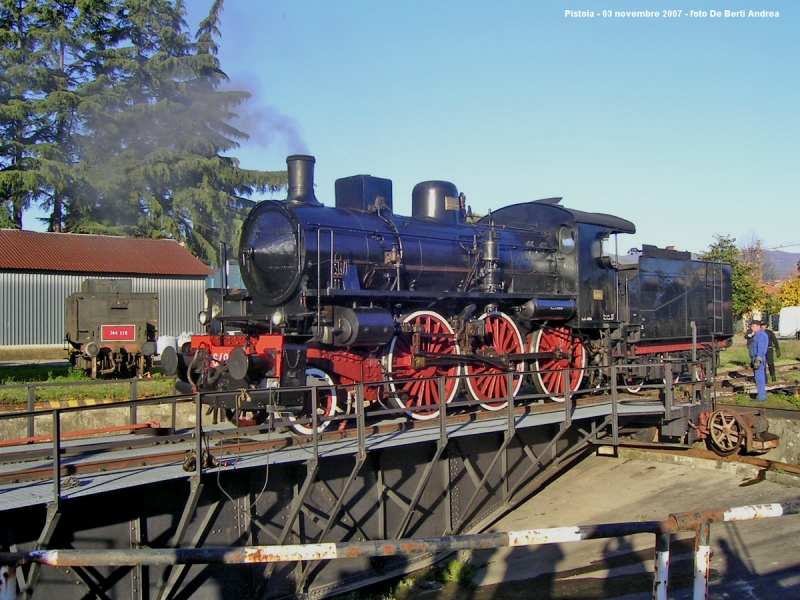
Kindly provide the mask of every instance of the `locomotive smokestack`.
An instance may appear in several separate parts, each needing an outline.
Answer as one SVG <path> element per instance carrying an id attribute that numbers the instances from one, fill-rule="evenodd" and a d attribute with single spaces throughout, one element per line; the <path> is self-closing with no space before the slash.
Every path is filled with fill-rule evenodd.
<path id="1" fill-rule="evenodd" d="M 287 200 L 291 202 L 303 203 L 313 205 L 322 205 L 315 197 L 313 187 L 313 177 L 315 157 L 306 155 L 292 155 L 286 158 L 288 173 L 288 182 L 289 187 Z"/>

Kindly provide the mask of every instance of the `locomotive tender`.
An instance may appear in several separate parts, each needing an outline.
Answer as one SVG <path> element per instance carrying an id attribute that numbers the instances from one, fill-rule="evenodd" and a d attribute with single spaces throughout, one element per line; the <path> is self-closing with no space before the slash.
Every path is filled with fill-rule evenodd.
<path id="1" fill-rule="evenodd" d="M 558 402 L 582 388 L 601 385 L 601 368 L 616 363 L 631 390 L 647 381 L 664 377 L 664 359 L 691 356 L 693 334 L 701 358 L 727 345 L 733 335 L 731 266 L 692 260 L 689 253 L 646 246 L 635 264 L 619 265 L 608 244 L 613 234 L 635 233 L 634 223 L 618 217 L 567 209 L 555 198 L 509 205 L 471 223 L 464 197 L 451 182 L 430 181 L 417 184 L 412 193 L 412 217 L 401 217 L 392 211 L 392 181 L 367 175 L 338 179 L 335 185 L 335 207 L 324 206 L 314 196 L 312 156 L 288 156 L 289 191 L 286 201 L 262 201 L 252 209 L 243 227 L 238 257 L 246 291 L 217 290 L 202 317 L 210 326 L 209 333 L 192 338 L 191 348 L 162 356 L 162 366 L 199 390 L 215 390 L 208 402 L 231 411 L 264 407 L 243 402 L 242 390 L 319 385 L 321 390 L 318 412 L 323 423 L 345 404 L 337 391 L 359 383 L 387 382 L 365 387 L 364 402 L 392 401 L 416 419 L 436 418 L 440 406 L 453 400 L 462 388 L 486 410 L 499 410 L 519 391 L 529 372 L 537 391 Z M 295 415 L 309 415 L 309 398 L 280 395 L 279 408 Z M 312 429 L 297 425 L 297 430 L 308 434 Z"/>
<path id="2" fill-rule="evenodd" d="M 152 357 L 155 353 L 158 328 L 158 293 L 132 293 L 131 279 L 89 279 L 82 282 L 81 292 L 70 295 L 65 302 L 65 337 L 70 363 L 75 367 L 84 371 L 94 379 L 104 375 L 133 376 L 144 374 L 150 368 Z"/>

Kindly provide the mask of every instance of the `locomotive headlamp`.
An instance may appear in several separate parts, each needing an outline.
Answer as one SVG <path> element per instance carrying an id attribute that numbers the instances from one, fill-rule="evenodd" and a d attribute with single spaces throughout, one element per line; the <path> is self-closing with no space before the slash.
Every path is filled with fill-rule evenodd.
<path id="1" fill-rule="evenodd" d="M 96 357 L 100 351 L 98 344 L 94 342 L 91 342 L 86 345 L 85 350 L 88 355 L 92 357 Z"/>
<path id="2" fill-rule="evenodd" d="M 199 323 L 204 326 L 208 324 L 209 320 L 209 315 L 205 310 L 199 312 L 198 317 Z"/>
<path id="3" fill-rule="evenodd" d="M 277 310 L 272 316 L 271 321 L 274 326 L 278 327 L 284 325 L 286 322 L 286 317 L 285 313 L 281 310 Z"/>

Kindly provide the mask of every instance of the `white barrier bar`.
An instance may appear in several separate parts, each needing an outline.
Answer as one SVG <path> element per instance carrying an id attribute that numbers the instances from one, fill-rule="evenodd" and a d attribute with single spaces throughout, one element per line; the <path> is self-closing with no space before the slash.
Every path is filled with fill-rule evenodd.
<path id="1" fill-rule="evenodd" d="M 653 600 L 667 600 L 667 595 L 669 571 L 670 543 L 670 535 L 667 531 L 656 535 L 654 577 Z"/>
<path id="2" fill-rule="evenodd" d="M 708 578 L 710 570 L 711 551 L 710 544 L 710 524 L 704 523 L 699 526 L 696 536 L 695 566 L 693 596 L 693 600 L 708 600 Z"/>

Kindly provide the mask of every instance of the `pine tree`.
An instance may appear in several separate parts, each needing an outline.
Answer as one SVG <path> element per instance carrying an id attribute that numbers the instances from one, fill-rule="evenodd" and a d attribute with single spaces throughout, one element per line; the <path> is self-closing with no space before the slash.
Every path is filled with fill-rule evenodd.
<path id="1" fill-rule="evenodd" d="M 236 160 L 223 154 L 236 148 L 247 135 L 230 125 L 234 108 L 249 97 L 248 93 L 219 90 L 226 78 L 215 55 L 217 48 L 214 39 L 223 2 L 217 0 L 200 26 L 195 43 L 190 40 L 185 28 L 183 3 L 166 0 L 120 0 L 125 9 L 116 24 L 126 42 L 107 48 L 104 61 L 116 67 L 104 80 L 110 94 L 87 115 L 87 127 L 94 135 L 94 142 L 87 147 L 85 164 L 87 175 L 97 193 L 93 203 L 72 207 L 70 212 L 71 228 L 86 231 L 114 231 L 149 237 L 169 236 L 186 242 L 189 249 L 202 258 L 212 261 L 220 241 L 234 242 L 241 220 L 239 196 L 276 189 L 285 183 L 285 173 L 241 170 Z"/>
<path id="2" fill-rule="evenodd" d="M 227 79 L 216 56 L 222 0 L 215 0 L 193 41 L 186 26 L 184 0 L 0 0 L 0 212 L 0 226 L 22 227 L 22 213 L 35 202 L 50 212 L 49 230 L 176 238 L 204 260 L 213 260 L 219 241 L 234 242 L 243 221 L 245 197 L 257 192 L 273 191 L 286 184 L 286 173 L 243 170 L 230 155 L 248 135 L 232 126 L 236 107 L 249 98 L 249 93 L 221 89 Z"/>
<path id="3" fill-rule="evenodd" d="M 36 38 L 30 34 L 36 20 L 36 6 L 24 0 L 0 0 L 0 227 L 22 228 L 22 214 L 38 196 L 37 191 L 39 185 L 33 148 L 37 140 L 32 101 L 36 94 L 36 83 L 33 71 L 33 57 L 37 49 Z"/>

